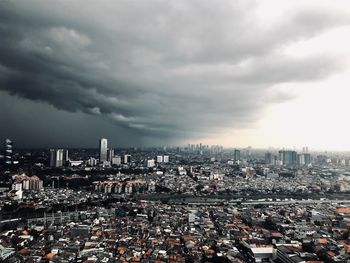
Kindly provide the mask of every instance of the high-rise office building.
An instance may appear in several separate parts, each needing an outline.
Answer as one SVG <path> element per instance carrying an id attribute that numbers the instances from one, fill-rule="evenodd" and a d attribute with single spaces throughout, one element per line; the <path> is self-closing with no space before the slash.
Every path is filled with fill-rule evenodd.
<path id="1" fill-rule="evenodd" d="M 108 142 L 106 138 L 101 138 L 99 141 L 99 161 L 102 162 L 107 161 L 107 156 Z"/>
<path id="2" fill-rule="evenodd" d="M 6 139 L 5 142 L 5 163 L 8 167 L 9 166 L 12 164 L 13 160 L 13 143 L 10 139 Z"/>
<path id="3" fill-rule="evenodd" d="M 111 162 L 114 156 L 114 149 L 108 149 L 107 152 L 107 161 Z"/>
<path id="4" fill-rule="evenodd" d="M 272 164 L 273 159 L 272 158 L 272 154 L 270 152 L 266 152 L 265 155 L 265 164 L 269 165 Z"/>
<path id="5" fill-rule="evenodd" d="M 50 167 L 55 167 L 55 158 L 56 160 L 55 153 L 56 155 L 55 150 L 55 149 L 50 149 Z"/>
<path id="6" fill-rule="evenodd" d="M 234 152 L 234 161 L 239 161 L 240 159 L 240 150 L 235 149 Z"/>
<path id="7" fill-rule="evenodd" d="M 304 156 L 305 160 L 305 163 L 306 165 L 311 164 L 311 154 L 310 153 L 306 153 L 304 154 L 305 158 Z"/>
<path id="8" fill-rule="evenodd" d="M 297 162 L 297 152 L 295 151 L 285 151 L 284 158 L 285 158 L 284 160 L 284 164 L 288 166 L 289 165 L 295 165 Z"/>
<path id="9" fill-rule="evenodd" d="M 282 165 L 289 166 L 291 166 L 297 164 L 297 153 L 296 151 L 286 150 L 281 150 L 283 151 L 279 151 L 279 160 L 281 161 Z"/>
<path id="10" fill-rule="evenodd" d="M 298 164 L 301 165 L 305 165 L 305 158 L 304 154 L 298 154 Z"/>
<path id="11" fill-rule="evenodd" d="M 50 167 L 57 167 L 55 168 L 61 167 L 63 166 L 64 158 L 64 150 L 62 149 L 50 149 Z"/>
<path id="12" fill-rule="evenodd" d="M 311 162 L 311 155 L 308 153 L 304 153 L 302 154 L 298 154 L 298 164 L 301 165 L 309 165 Z"/>

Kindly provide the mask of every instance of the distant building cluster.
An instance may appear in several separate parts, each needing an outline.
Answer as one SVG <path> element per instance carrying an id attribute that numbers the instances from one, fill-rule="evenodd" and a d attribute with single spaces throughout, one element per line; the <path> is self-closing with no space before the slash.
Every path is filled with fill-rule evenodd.
<path id="1" fill-rule="evenodd" d="M 98 192 L 101 192 L 109 194 L 113 193 L 120 194 L 124 193 L 129 194 L 147 192 L 155 192 L 156 190 L 156 186 L 155 182 L 151 181 L 152 182 L 147 182 L 143 180 L 130 180 L 125 182 L 115 181 L 97 181 L 93 182 L 94 190 Z"/>
<path id="2" fill-rule="evenodd" d="M 13 187 L 11 187 L 15 189 L 28 190 L 39 190 L 43 188 L 43 181 L 41 180 L 36 176 L 19 175 L 14 177 L 15 182 L 14 180 Z"/>
<path id="3" fill-rule="evenodd" d="M 14 181 L 11 186 L 11 190 L 8 191 L 7 195 L 12 199 L 17 200 L 21 200 L 23 197 L 23 191 L 38 191 L 42 189 L 43 189 L 43 181 L 41 180 L 36 176 L 28 176 L 24 174 L 22 175 L 16 175 L 13 177 Z"/>
<path id="4" fill-rule="evenodd" d="M 296 151 L 288 150 L 280 150 L 279 152 L 278 150 L 278 155 L 273 155 L 272 153 L 268 152 L 265 153 L 265 163 L 269 165 L 277 165 L 292 166 L 301 165 L 299 166 L 307 165 L 311 164 L 311 154 L 306 152 L 300 153 L 299 155 Z"/>

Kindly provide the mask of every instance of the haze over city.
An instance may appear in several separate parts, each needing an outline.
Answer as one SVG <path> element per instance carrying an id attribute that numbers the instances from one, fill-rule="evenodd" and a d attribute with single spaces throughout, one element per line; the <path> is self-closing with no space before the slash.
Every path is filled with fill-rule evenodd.
<path id="1" fill-rule="evenodd" d="M 117 146 L 185 145 L 189 142 L 223 145 L 227 147 L 300 147 L 307 145 L 312 149 L 335 150 L 350 150 L 350 126 L 347 121 L 349 105 L 350 6 L 349 1 L 127 1 L 0 1 L 0 120 L 2 124 L 0 134 L 2 140 L 9 137 L 20 147 L 96 147 L 96 138 L 107 137 Z"/>

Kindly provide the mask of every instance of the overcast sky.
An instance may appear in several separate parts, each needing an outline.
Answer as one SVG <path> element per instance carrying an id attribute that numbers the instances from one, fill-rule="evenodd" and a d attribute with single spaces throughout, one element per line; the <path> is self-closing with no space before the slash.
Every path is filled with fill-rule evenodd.
<path id="1" fill-rule="evenodd" d="M 307 146 L 315 149 L 350 150 L 350 93 L 349 89 L 350 77 L 350 1 L 293 1 L 207 0 L 141 1 L 137 0 L 75 1 L 17 1 L 1 0 L 0 5 L 0 138 L 12 138 L 18 147 L 95 147 L 99 137 L 107 137 L 114 147 L 127 146 L 198 143 L 219 144 L 226 146 L 280 147 Z"/>

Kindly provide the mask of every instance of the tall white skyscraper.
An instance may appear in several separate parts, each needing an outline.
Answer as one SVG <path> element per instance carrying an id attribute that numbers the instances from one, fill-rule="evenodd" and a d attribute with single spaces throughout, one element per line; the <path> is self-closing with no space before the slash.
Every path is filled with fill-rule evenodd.
<path id="1" fill-rule="evenodd" d="M 102 162 L 107 161 L 107 156 L 108 142 L 106 138 L 101 138 L 99 141 L 99 154 L 100 160 L 98 161 Z"/>

